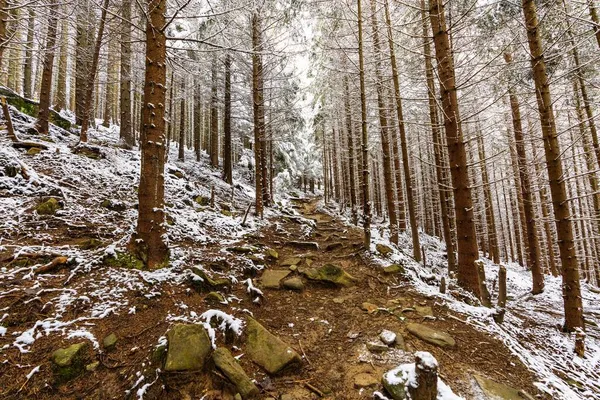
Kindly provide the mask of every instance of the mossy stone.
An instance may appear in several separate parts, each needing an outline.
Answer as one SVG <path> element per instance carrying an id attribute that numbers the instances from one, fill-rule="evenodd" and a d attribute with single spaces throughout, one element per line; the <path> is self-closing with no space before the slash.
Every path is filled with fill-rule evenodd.
<path id="1" fill-rule="evenodd" d="M 376 247 L 377 252 L 386 257 L 393 253 L 393 249 L 390 247 L 386 245 L 382 244 L 377 244 Z"/>
<path id="2" fill-rule="evenodd" d="M 263 368 L 270 374 L 277 374 L 285 369 L 297 367 L 301 365 L 301 358 L 294 350 L 280 339 L 271 333 L 254 319 L 249 317 L 247 327 L 247 341 L 246 350 L 248 355 L 251 360 Z"/>
<path id="3" fill-rule="evenodd" d="M 232 382 L 243 399 L 248 399 L 257 397 L 259 393 L 259 390 L 242 368 L 236 359 L 231 355 L 230 351 L 224 348 L 218 348 L 213 354 L 213 359 L 216 367 Z"/>
<path id="4" fill-rule="evenodd" d="M 103 339 L 103 346 L 106 350 L 110 350 L 114 348 L 114 347 L 118 341 L 118 338 L 115 333 L 111 333 Z"/>
<path id="5" fill-rule="evenodd" d="M 85 366 L 85 370 L 89 372 L 94 372 L 98 367 L 100 363 L 98 362 L 100 361 L 96 361 L 94 362 L 89 364 Z"/>
<path id="6" fill-rule="evenodd" d="M 405 271 L 404 267 L 398 264 L 392 264 L 383 268 L 383 272 L 386 274 L 396 274 L 398 273 L 403 274 L 406 272 Z"/>
<path id="7" fill-rule="evenodd" d="M 279 257 L 279 255 L 277 251 L 273 249 L 269 248 L 267 248 L 264 253 L 266 257 L 277 260 Z"/>
<path id="8" fill-rule="evenodd" d="M 30 147 L 26 154 L 29 155 L 35 155 L 39 154 L 42 150 L 41 148 L 37 147 Z"/>
<path id="9" fill-rule="evenodd" d="M 208 206 L 210 203 L 210 198 L 203 196 L 197 196 L 194 200 L 196 203 L 202 206 Z"/>
<path id="10" fill-rule="evenodd" d="M 230 280 L 226 278 L 211 278 L 207 273 L 200 269 L 196 267 L 191 267 L 192 274 L 191 281 L 192 285 L 198 289 L 202 290 L 207 289 L 215 289 L 224 288 L 230 286 L 231 284 Z"/>
<path id="11" fill-rule="evenodd" d="M 323 266 L 315 269 L 309 270 L 305 272 L 306 277 L 312 280 L 322 281 L 334 284 L 337 286 L 342 286 L 346 287 L 353 286 L 357 279 L 343 270 L 342 268 L 333 264 L 327 264 Z"/>
<path id="12" fill-rule="evenodd" d="M 36 208 L 37 213 L 40 215 L 55 215 L 58 210 L 62 208 L 58 201 L 54 198 L 49 198 L 49 199 L 39 204 Z"/>
<path id="13" fill-rule="evenodd" d="M 88 342 L 81 342 L 68 347 L 59 349 L 53 352 L 51 358 L 53 365 L 54 374 L 56 379 L 60 384 L 76 377 L 84 371 L 87 358 Z"/>
<path id="14" fill-rule="evenodd" d="M 123 252 L 117 251 L 115 256 L 108 255 L 104 260 L 105 264 L 112 267 L 131 269 L 144 270 L 145 266 L 142 260 L 127 252 Z"/>
<path id="15" fill-rule="evenodd" d="M 212 349 L 210 340 L 205 330 L 201 325 L 195 324 L 175 324 L 167 334 L 168 344 L 167 355 L 164 368 L 165 371 L 184 371 L 199 370 L 203 368 L 204 364 Z"/>
<path id="16" fill-rule="evenodd" d="M 230 212 L 232 211 L 222 209 L 221 212 L 221 214 L 228 217 L 232 217 L 234 216 L 233 212 Z"/>
<path id="17" fill-rule="evenodd" d="M 98 248 L 102 246 L 103 244 L 100 240 L 93 238 L 88 238 L 90 239 L 86 239 L 79 243 L 79 248 L 83 250 L 93 250 Z"/>
<path id="18" fill-rule="evenodd" d="M 221 294 L 217 292 L 212 291 L 207 294 L 204 300 L 207 302 L 220 303 L 224 303 L 226 302 L 224 296 Z"/>

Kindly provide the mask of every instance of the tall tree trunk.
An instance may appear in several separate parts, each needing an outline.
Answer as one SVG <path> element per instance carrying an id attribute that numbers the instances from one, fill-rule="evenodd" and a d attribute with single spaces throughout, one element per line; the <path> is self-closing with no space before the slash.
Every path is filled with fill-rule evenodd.
<path id="1" fill-rule="evenodd" d="M 146 65 L 144 89 L 144 102 L 142 119 L 141 146 L 141 171 L 138 198 L 139 202 L 137 228 L 129 244 L 130 251 L 150 269 L 160 268 L 168 262 L 169 252 L 165 239 L 164 190 L 165 131 L 166 71 L 166 37 L 164 31 L 166 20 L 165 16 L 167 5 L 167 0 L 150 0 L 148 6 L 149 17 L 146 28 Z"/>
<path id="2" fill-rule="evenodd" d="M 32 90 L 33 57 L 34 36 L 35 16 L 35 12 L 33 8 L 29 8 L 29 12 L 26 43 L 25 50 L 24 78 L 23 81 L 23 91 L 24 97 L 31 99 L 33 95 Z M 2 14 L 0 10 L 0 19 Z M 0 57 L 0 66 L 1 64 L 1 55 Z M 1 25 L 0 28 L 0 32 L 2 30 Z M 0 25 L 3 23 L 0 21 Z"/>
<path id="3" fill-rule="evenodd" d="M 230 185 L 233 183 L 232 178 L 232 148 L 231 125 L 231 56 L 228 52 L 225 56 L 225 73 L 224 96 L 224 117 L 223 121 L 224 139 L 224 156 L 223 160 L 224 180 Z"/>
<path id="4" fill-rule="evenodd" d="M 600 49 L 600 20 L 598 16 L 597 8 L 594 3 L 595 0 L 586 0 L 588 1 L 589 13 L 593 24 L 593 28 L 597 42 L 597 43 Z"/>
<path id="5" fill-rule="evenodd" d="M 385 195 L 389 218 L 390 234 L 390 242 L 397 244 L 399 240 L 398 225 L 395 202 L 394 189 L 395 189 L 391 158 L 392 157 L 389 140 L 389 122 L 387 112 L 387 106 L 384 97 L 383 77 L 381 70 L 382 57 L 381 46 L 379 38 L 379 30 L 377 17 L 375 0 L 371 0 L 371 18 L 373 37 L 373 41 L 376 59 L 375 64 L 377 98 L 379 119 L 381 136 L 384 181 L 385 189 Z M 420 254 L 420 250 L 418 247 L 416 253 Z M 417 248 L 418 246 L 418 235 L 417 237 Z"/>
<path id="6" fill-rule="evenodd" d="M 60 51 L 58 67 L 58 75 L 56 95 L 54 104 L 56 111 L 59 111 L 67 108 L 67 72 L 69 45 L 69 25 L 67 19 L 63 19 L 61 23 L 61 30 Z"/>
<path id="7" fill-rule="evenodd" d="M 521 191 L 523 202 L 525 222 L 527 226 L 526 236 L 528 245 L 528 266 L 531 270 L 532 274 L 532 294 L 538 294 L 544 291 L 544 279 L 540 262 L 540 250 L 534 211 L 534 202 L 531 190 L 530 180 L 527 165 L 527 161 L 519 101 L 511 85 L 509 88 L 509 95 L 512 117 L 514 135 L 516 147 L 518 169 L 521 183 Z M 505 60 L 509 67 L 512 65 L 512 55 L 507 51 L 504 55 Z"/>
<path id="8" fill-rule="evenodd" d="M 114 119 L 114 104 L 115 86 L 117 79 L 117 57 L 116 40 L 114 36 L 113 26 L 110 26 L 111 31 L 107 35 L 108 38 L 107 43 L 108 50 L 107 59 L 105 91 L 104 115 L 103 126 L 108 128 Z"/>
<path id="9" fill-rule="evenodd" d="M 359 61 L 360 90 L 361 106 L 361 138 L 362 160 L 362 184 L 363 206 L 363 219 L 364 241 L 365 248 L 369 251 L 371 239 L 371 207 L 370 190 L 369 167 L 368 139 L 367 122 L 366 94 L 365 83 L 364 57 L 363 42 L 363 34 L 361 0 L 357 0 L 357 7 L 358 35 Z"/>
<path id="10" fill-rule="evenodd" d="M 262 173 L 263 169 L 261 163 L 263 159 L 262 154 L 263 151 L 262 146 L 264 134 L 264 96 L 262 82 L 263 69 L 262 60 L 261 26 L 258 12 L 256 9 L 252 17 L 252 35 L 253 53 L 252 57 L 253 65 L 253 103 L 254 125 L 254 145 L 255 167 L 255 186 L 256 192 L 255 199 L 256 203 L 255 206 L 256 214 L 262 218 L 263 214 L 263 180 Z"/>
<path id="11" fill-rule="evenodd" d="M 185 77 L 182 76 L 181 80 L 180 93 L 181 98 L 180 101 L 180 121 L 179 132 L 178 155 L 178 161 L 185 161 L 185 109 L 186 111 L 185 102 Z"/>
<path id="12" fill-rule="evenodd" d="M 89 0 L 83 0 L 78 3 L 76 42 L 75 68 L 76 82 L 75 96 L 76 102 L 75 108 L 76 120 L 76 124 L 82 125 L 85 104 L 85 99 L 88 88 L 93 86 L 93 82 L 89 82 L 89 78 L 91 66 L 91 60 L 93 57 L 91 48 L 93 40 L 93 27 L 95 24 L 95 13 L 92 8 Z"/>
<path id="13" fill-rule="evenodd" d="M 82 143 L 86 143 L 88 139 L 87 132 L 89 126 L 91 115 L 93 91 L 94 91 L 94 85 L 99 58 L 100 51 L 106 20 L 108 6 L 110 0 L 104 0 L 101 12 L 101 17 L 97 35 L 96 42 L 88 79 L 88 86 L 85 95 L 83 113 L 83 118 L 81 126 L 80 140 Z"/>
<path id="14" fill-rule="evenodd" d="M 469 180 L 466 151 L 460 121 L 453 57 L 445 21 L 444 8 L 442 0 L 430 0 L 430 17 L 433 31 L 440 81 L 440 86 L 444 116 L 444 122 L 446 133 L 452 183 L 454 192 L 455 210 L 458 239 L 458 281 L 459 285 L 475 294 L 478 298 L 482 298 L 480 278 L 475 262 L 479 258 L 474 221 L 473 205 Z"/>
<path id="15" fill-rule="evenodd" d="M 537 12 L 534 0 L 523 0 L 522 4 L 531 57 L 531 62 L 536 90 L 536 95 L 542 128 L 547 167 L 555 219 L 557 228 L 558 240 L 562 267 L 565 322 L 563 329 L 570 332 L 578 328 L 584 328 L 582 301 L 581 297 L 579 273 L 573 237 L 573 230 L 566 190 L 559 142 L 557 134 L 551 97 L 538 24 Z"/>
<path id="16" fill-rule="evenodd" d="M 6 48 L 9 40 L 8 29 L 9 16 L 8 1 L 6 0 L 0 0 L 0 68 L 2 65 L 3 59 L 3 55 Z"/>
<path id="17" fill-rule="evenodd" d="M 488 233 L 488 244 L 492 260 L 496 264 L 500 263 L 496 224 L 489 178 L 487 167 L 486 154 L 481 131 L 477 138 L 478 151 L 482 172 L 482 182 L 484 194 L 484 200 Z"/>
<path id="18" fill-rule="evenodd" d="M 201 91 L 199 79 L 195 76 L 194 101 L 194 148 L 196 157 L 196 161 L 200 162 L 201 158 L 201 141 L 203 124 L 202 123 L 202 118 L 203 114 L 202 109 L 202 104 Z"/>
<path id="19" fill-rule="evenodd" d="M 215 167 L 219 167 L 219 143 L 218 120 L 217 74 L 217 58 L 215 57 L 212 62 L 211 75 L 211 79 L 212 83 L 211 88 L 210 115 L 211 113 L 210 136 L 210 156 L 211 166 Z"/>
<path id="20" fill-rule="evenodd" d="M 408 204 L 408 208 L 413 248 L 413 257 L 417 262 L 421 262 L 421 253 L 414 199 L 406 136 L 403 113 L 402 100 L 400 92 L 399 76 L 395 52 L 394 48 L 395 44 L 393 36 L 391 20 L 389 10 L 388 1 L 385 0 L 385 15 L 390 56 L 390 61 L 392 69 L 392 74 L 394 89 L 394 93 L 400 138 L 400 145 L 402 153 L 402 159 L 406 192 L 406 199 Z M 398 190 L 402 192 L 401 184 L 401 180 L 397 179 Z M 396 156 L 398 158 L 397 150 L 395 148 Z M 396 146 L 397 140 L 393 140 Z"/>
<path id="21" fill-rule="evenodd" d="M 132 148 L 135 144 L 134 134 L 132 128 L 131 91 L 131 65 L 132 61 L 131 42 L 132 37 L 130 21 L 131 19 L 131 0 L 123 0 L 122 9 L 122 15 L 123 19 L 121 29 L 121 34 L 120 85 L 120 138 L 127 148 Z"/>
<path id="22" fill-rule="evenodd" d="M 51 98 L 53 68 L 57 35 L 58 14 L 59 8 L 58 4 L 51 6 L 49 21 L 42 75 L 42 83 L 40 93 L 40 98 L 38 118 L 35 125 L 35 130 L 41 134 L 47 135 L 49 127 L 49 117 Z"/>
<path id="23" fill-rule="evenodd" d="M 352 120 L 352 112 L 350 102 L 350 96 L 348 78 L 345 74 L 343 79 L 344 89 L 344 106 L 345 112 L 346 130 L 348 142 L 349 180 L 352 223 L 356 226 L 358 224 L 357 205 L 356 184 L 355 162 L 354 136 Z"/>
<path id="24" fill-rule="evenodd" d="M 434 147 L 434 151 L 436 167 L 436 172 L 442 217 L 442 221 L 448 261 L 448 268 L 450 272 L 457 272 L 455 249 L 451 229 L 451 218 L 449 214 L 448 199 L 449 193 L 447 188 L 448 184 L 444 170 L 445 165 L 442 139 L 440 129 L 436 100 L 436 92 L 434 78 L 434 71 L 431 54 L 430 38 L 425 5 L 425 0 L 421 0 L 424 50 L 426 76 L 428 92 L 428 103 Z"/>

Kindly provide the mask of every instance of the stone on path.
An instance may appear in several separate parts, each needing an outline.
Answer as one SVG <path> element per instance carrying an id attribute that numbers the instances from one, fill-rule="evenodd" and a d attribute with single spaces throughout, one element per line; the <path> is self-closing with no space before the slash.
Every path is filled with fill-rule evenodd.
<path id="1" fill-rule="evenodd" d="M 454 338 L 447 333 L 429 327 L 425 325 L 415 323 L 411 323 L 407 325 L 407 330 L 412 334 L 422 340 L 426 342 L 443 348 L 450 347 L 454 347 L 456 343 L 455 342 Z"/>
<path id="2" fill-rule="evenodd" d="M 289 346 L 280 339 L 271 333 L 253 318 L 249 317 L 246 330 L 247 334 L 247 341 L 246 350 L 250 359 L 263 368 L 270 374 L 276 374 L 289 367 L 290 368 L 300 366 L 302 362 L 300 356 Z"/>
<path id="3" fill-rule="evenodd" d="M 336 285 L 346 287 L 355 285 L 356 278 L 355 278 L 346 272 L 340 267 L 332 264 L 326 264 L 324 266 L 306 271 L 305 274 L 309 279 L 331 283 Z"/>
<path id="4" fill-rule="evenodd" d="M 111 333 L 103 339 L 103 345 L 104 349 L 109 350 L 111 350 L 116 344 L 118 340 L 118 339 L 115 333 Z"/>
<path id="5" fill-rule="evenodd" d="M 370 314 L 377 312 L 379 307 L 376 305 L 372 303 L 368 302 L 363 302 L 361 306 L 361 308 L 364 312 L 365 311 Z"/>
<path id="6" fill-rule="evenodd" d="M 191 270 L 192 271 L 191 282 L 193 286 L 199 289 L 221 288 L 225 287 L 230 286 L 231 282 L 226 278 L 212 278 L 205 272 L 201 269 L 196 267 L 192 267 Z"/>
<path id="7" fill-rule="evenodd" d="M 301 291 L 304 289 L 304 285 L 302 279 L 298 277 L 293 277 L 284 281 L 283 282 L 283 287 L 287 289 L 299 291 Z"/>
<path id="8" fill-rule="evenodd" d="M 354 378 L 354 387 L 357 389 L 373 387 L 378 385 L 379 381 L 376 377 L 371 374 L 367 373 L 358 373 Z"/>
<path id="9" fill-rule="evenodd" d="M 434 315 L 432 307 L 428 306 L 423 306 L 415 305 L 414 308 L 417 313 L 423 317 L 432 316 Z"/>
<path id="10" fill-rule="evenodd" d="M 403 273 L 405 272 L 404 267 L 398 264 L 392 264 L 383 268 L 383 272 L 386 274 L 390 274 Z"/>
<path id="11" fill-rule="evenodd" d="M 297 265 L 301 263 L 302 261 L 302 259 L 298 257 L 289 257 L 284 259 L 278 264 L 281 266 L 288 266 Z"/>
<path id="12" fill-rule="evenodd" d="M 389 346 L 391 346 L 396 343 L 397 338 L 397 334 L 389 330 L 384 330 L 380 333 L 379 337 L 381 341 L 385 344 Z"/>
<path id="13" fill-rule="evenodd" d="M 292 272 L 289 270 L 271 270 L 269 269 L 264 271 L 260 278 L 260 282 L 262 287 L 269 289 L 278 289 L 281 287 L 280 282 Z"/>
<path id="14" fill-rule="evenodd" d="M 54 365 L 53 366 L 54 373 L 56 378 L 59 383 L 65 382 L 74 378 L 81 374 L 84 370 L 87 359 L 88 342 L 82 342 L 80 343 L 74 344 L 66 348 L 62 348 L 57 350 L 52 353 L 51 359 Z"/>
<path id="15" fill-rule="evenodd" d="M 205 361 L 212 349 L 210 340 L 204 328 L 198 324 L 175 324 L 167 334 L 168 342 L 167 356 L 164 369 L 166 371 L 181 371 L 198 370 L 203 368 Z"/>
<path id="16" fill-rule="evenodd" d="M 520 394 L 519 390 L 513 388 L 499 383 L 487 378 L 477 374 L 475 374 L 474 377 L 477 383 L 483 392 L 487 399 L 492 400 L 512 400 L 527 399 L 527 397 Z"/>
<path id="17" fill-rule="evenodd" d="M 381 353 L 389 351 L 390 349 L 388 346 L 383 343 L 379 341 L 375 341 L 377 342 L 367 342 L 366 346 L 369 351 L 373 353 Z"/>
<path id="18" fill-rule="evenodd" d="M 217 368 L 232 382 L 243 399 L 255 398 L 259 394 L 259 390 L 248 376 L 235 358 L 231 355 L 230 351 L 225 348 L 218 348 L 213 354 L 213 359 Z"/>

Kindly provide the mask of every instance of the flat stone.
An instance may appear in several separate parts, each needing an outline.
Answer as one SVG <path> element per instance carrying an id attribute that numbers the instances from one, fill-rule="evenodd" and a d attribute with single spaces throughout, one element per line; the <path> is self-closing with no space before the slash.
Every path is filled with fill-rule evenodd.
<path id="1" fill-rule="evenodd" d="M 223 295 L 220 293 L 212 291 L 208 293 L 204 299 L 206 302 L 219 303 L 225 303 L 226 301 Z"/>
<path id="2" fill-rule="evenodd" d="M 526 399 L 527 397 L 521 395 L 519 390 L 513 388 L 502 384 L 477 374 L 475 374 L 474 377 L 477 383 L 488 399 L 495 400 L 513 400 Z"/>
<path id="3" fill-rule="evenodd" d="M 270 374 L 276 374 L 287 368 L 299 367 L 302 363 L 300 356 L 288 345 L 280 339 L 271 333 L 253 318 L 248 317 L 247 330 L 246 328 L 247 338 L 246 350 L 249 358 L 254 362 L 266 370 Z"/>
<path id="4" fill-rule="evenodd" d="M 279 257 L 279 255 L 277 251 L 273 249 L 269 248 L 267 248 L 264 253 L 266 257 L 273 259 L 278 259 Z"/>
<path id="5" fill-rule="evenodd" d="M 354 378 L 354 387 L 358 389 L 365 388 L 373 387 L 378 385 L 379 384 L 379 380 L 374 376 L 368 373 L 358 373 Z"/>
<path id="6" fill-rule="evenodd" d="M 224 348 L 218 348 L 213 354 L 213 359 L 217 368 L 232 382 L 243 399 L 255 398 L 259 394 L 259 390 L 257 387 L 248 376 L 235 358 L 231 355 L 230 351 Z"/>
<path id="7" fill-rule="evenodd" d="M 287 289 L 299 291 L 301 291 L 304 289 L 304 285 L 302 279 L 298 277 L 294 277 L 283 281 L 283 287 Z"/>
<path id="8" fill-rule="evenodd" d="M 264 271 L 260 278 L 261 287 L 269 289 L 278 289 L 281 287 L 280 282 L 292 272 L 288 270 L 271 270 L 269 269 Z"/>
<path id="9" fill-rule="evenodd" d="M 87 356 L 88 342 L 82 342 L 80 343 L 74 344 L 66 348 L 62 348 L 57 350 L 52 353 L 51 359 L 54 365 L 53 368 L 56 379 L 60 383 L 65 382 L 74 378 L 81 374 L 84 370 L 85 366 L 85 361 L 87 361 Z"/>
<path id="10" fill-rule="evenodd" d="M 195 267 L 190 268 L 192 272 L 191 281 L 192 285 L 200 289 L 222 288 L 232 285 L 228 278 L 212 278 L 205 272 L 199 268 Z"/>
<path id="11" fill-rule="evenodd" d="M 445 332 L 439 331 L 424 325 L 415 323 L 411 323 L 407 325 L 407 330 L 412 334 L 422 340 L 426 342 L 443 348 L 450 347 L 454 347 L 456 344 L 454 338 Z"/>
<path id="12" fill-rule="evenodd" d="M 118 340 L 118 339 L 115 333 L 111 333 L 103 339 L 103 347 L 108 350 L 114 348 Z"/>
<path id="13" fill-rule="evenodd" d="M 365 311 L 370 314 L 377 312 L 379 307 L 376 305 L 372 303 L 368 302 L 363 302 L 361 306 L 361 308 L 364 312 Z"/>
<path id="14" fill-rule="evenodd" d="M 49 199 L 39 204 L 36 208 L 37 213 L 40 215 L 55 215 L 58 210 L 62 208 L 59 202 L 54 198 L 49 198 Z"/>
<path id="15" fill-rule="evenodd" d="M 166 371 L 186 371 L 202 369 L 206 360 L 212 349 L 211 342 L 205 330 L 201 325 L 195 324 L 175 324 L 167 334 L 168 343 L 167 356 L 164 369 Z"/>
<path id="16" fill-rule="evenodd" d="M 390 247 L 386 245 L 382 244 L 377 244 L 376 247 L 377 252 L 386 257 L 393 253 L 393 249 Z"/>
<path id="17" fill-rule="evenodd" d="M 429 316 L 434 316 L 433 309 L 429 306 L 421 306 L 415 305 L 417 306 L 414 306 L 415 311 L 420 315 L 424 317 Z"/>
<path id="18" fill-rule="evenodd" d="M 284 259 L 278 264 L 281 266 L 288 266 L 297 265 L 301 263 L 302 261 L 302 259 L 298 257 L 289 257 Z"/>
<path id="19" fill-rule="evenodd" d="M 342 286 L 346 287 L 355 285 L 356 279 L 346 272 L 340 267 L 332 264 L 327 264 L 322 267 L 306 271 L 305 273 L 306 277 L 312 280 L 321 281 L 331 283 L 337 286 Z"/>
<path id="20" fill-rule="evenodd" d="M 388 346 L 381 342 L 377 341 L 378 342 L 367 342 L 366 346 L 369 351 L 373 353 L 381 353 L 389 351 L 390 349 Z"/>
<path id="21" fill-rule="evenodd" d="M 98 367 L 100 363 L 101 362 L 97 361 L 92 363 L 91 363 L 85 366 L 85 370 L 89 372 L 94 372 Z"/>
<path id="22" fill-rule="evenodd" d="M 234 247 L 230 247 L 226 248 L 227 251 L 240 254 L 248 254 L 256 252 L 258 249 L 254 247 L 250 246 L 232 246 Z"/>
<path id="23" fill-rule="evenodd" d="M 403 337 L 401 333 L 396 333 L 396 341 L 394 347 L 395 348 L 404 351 L 406 351 L 406 345 Z"/>
<path id="24" fill-rule="evenodd" d="M 332 301 L 336 304 L 340 304 L 344 303 L 345 299 L 341 297 L 335 297 L 337 298 L 333 298 Z"/>

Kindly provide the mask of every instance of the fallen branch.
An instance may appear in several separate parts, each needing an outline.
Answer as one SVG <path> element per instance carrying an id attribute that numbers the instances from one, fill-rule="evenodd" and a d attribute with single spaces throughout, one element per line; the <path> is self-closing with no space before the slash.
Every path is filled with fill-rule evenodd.
<path id="1" fill-rule="evenodd" d="M 68 261 L 69 261 L 68 257 L 62 256 L 60 256 L 55 258 L 49 263 L 39 267 L 34 270 L 34 274 L 48 273 L 60 267 L 67 265 Z"/>

